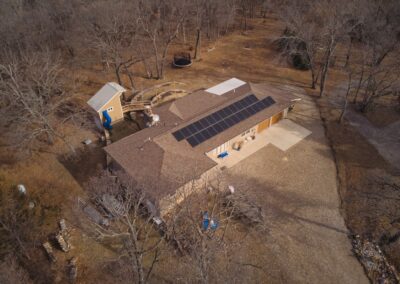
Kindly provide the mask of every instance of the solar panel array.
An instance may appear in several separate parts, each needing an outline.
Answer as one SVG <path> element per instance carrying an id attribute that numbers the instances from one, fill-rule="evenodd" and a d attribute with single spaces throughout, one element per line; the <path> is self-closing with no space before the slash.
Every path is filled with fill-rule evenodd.
<path id="1" fill-rule="evenodd" d="M 191 146 L 194 147 L 227 129 L 244 120 L 275 103 L 275 102 L 270 96 L 260 100 L 253 94 L 251 94 L 238 101 L 203 118 L 173 133 L 173 136 L 179 141 L 186 139 Z"/>

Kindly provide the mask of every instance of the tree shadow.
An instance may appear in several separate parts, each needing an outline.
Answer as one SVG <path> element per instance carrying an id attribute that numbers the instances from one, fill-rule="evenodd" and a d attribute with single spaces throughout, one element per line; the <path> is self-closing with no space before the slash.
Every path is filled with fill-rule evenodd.
<path id="1" fill-rule="evenodd" d="M 59 155 L 57 158 L 59 162 L 63 165 L 79 184 L 82 186 L 88 181 L 90 177 L 94 176 L 100 172 L 101 170 L 106 168 L 106 155 L 102 147 L 101 143 L 95 142 L 77 151 L 76 155 L 71 156 Z"/>

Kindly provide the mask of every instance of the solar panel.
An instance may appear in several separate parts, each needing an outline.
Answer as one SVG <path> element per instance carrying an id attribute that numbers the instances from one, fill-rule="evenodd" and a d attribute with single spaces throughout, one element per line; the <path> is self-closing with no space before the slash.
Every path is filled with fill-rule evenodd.
<path id="1" fill-rule="evenodd" d="M 217 121 L 213 118 L 215 117 L 209 116 L 208 115 L 207 120 L 210 124 L 210 125 L 215 123 Z"/>
<path id="2" fill-rule="evenodd" d="M 193 147 L 197 146 L 199 143 L 194 136 L 187 138 L 188 143 Z"/>
<path id="3" fill-rule="evenodd" d="M 176 140 L 179 141 L 183 140 L 185 137 L 181 131 L 180 130 L 173 133 L 173 134 Z"/>
<path id="4" fill-rule="evenodd" d="M 199 121 L 200 125 L 201 124 L 202 129 L 208 127 L 210 125 L 206 119 L 204 118 L 200 120 Z"/>
<path id="5" fill-rule="evenodd" d="M 235 123 L 235 124 L 240 122 L 240 119 L 235 115 L 234 115 L 230 117 Z"/>
<path id="6" fill-rule="evenodd" d="M 181 129 L 174 132 L 173 135 L 178 142 L 186 138 L 189 144 L 194 147 L 238 123 L 266 108 L 275 103 L 272 97 L 267 97 L 260 101 L 253 93 L 240 100 L 222 109 L 199 120 Z"/>
<path id="7" fill-rule="evenodd" d="M 193 134 L 197 132 L 198 131 L 196 127 L 192 124 L 190 125 L 188 125 L 187 129 Z"/>
<path id="8" fill-rule="evenodd" d="M 231 126 L 230 127 L 236 124 L 236 122 L 230 117 L 229 117 L 224 121 L 229 125 L 227 126 Z"/>
<path id="9" fill-rule="evenodd" d="M 205 136 L 202 135 L 200 131 L 199 133 L 198 133 L 194 136 L 199 143 L 201 143 L 205 141 L 206 140 Z"/>
<path id="10" fill-rule="evenodd" d="M 181 130 L 181 131 L 185 137 L 187 137 L 191 135 L 191 134 L 187 127 L 186 127 L 182 129 Z"/>
<path id="11" fill-rule="evenodd" d="M 269 102 L 270 102 L 271 105 L 275 103 L 275 100 L 271 97 L 270 96 L 264 99 L 267 100 Z"/>
<path id="12" fill-rule="evenodd" d="M 208 139 L 212 137 L 211 133 L 207 130 L 209 129 L 205 129 L 200 133 L 206 138 L 204 139 Z"/>
<path id="13" fill-rule="evenodd" d="M 214 126 L 212 126 L 208 128 L 209 131 L 211 135 L 211 137 L 217 135 L 218 133 L 218 131 L 216 130 Z"/>

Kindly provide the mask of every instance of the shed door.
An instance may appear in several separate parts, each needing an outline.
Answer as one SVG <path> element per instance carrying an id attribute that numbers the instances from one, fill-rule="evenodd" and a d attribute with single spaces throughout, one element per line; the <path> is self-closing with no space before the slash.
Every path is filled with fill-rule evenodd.
<path id="1" fill-rule="evenodd" d="M 281 112 L 273 116 L 271 121 L 271 125 L 276 123 L 283 118 L 283 112 Z"/>
<path id="2" fill-rule="evenodd" d="M 268 120 L 265 120 L 260 123 L 259 124 L 257 129 L 257 133 L 259 133 L 264 130 L 268 128 L 270 123 L 270 119 L 266 119 Z"/>

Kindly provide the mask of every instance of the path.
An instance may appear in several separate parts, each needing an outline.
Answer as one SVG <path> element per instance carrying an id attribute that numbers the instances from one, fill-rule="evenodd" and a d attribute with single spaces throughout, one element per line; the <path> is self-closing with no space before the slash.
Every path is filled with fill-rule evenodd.
<path id="1" fill-rule="evenodd" d="M 383 158 L 394 166 L 400 169 L 400 121 L 395 122 L 385 127 L 380 128 L 373 126 L 367 118 L 351 109 L 349 109 L 346 114 L 346 117 L 351 125 L 356 128 L 358 132 L 366 138 L 377 150 Z"/>

